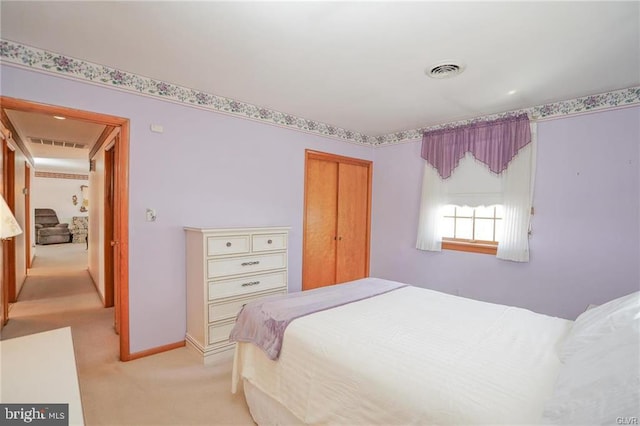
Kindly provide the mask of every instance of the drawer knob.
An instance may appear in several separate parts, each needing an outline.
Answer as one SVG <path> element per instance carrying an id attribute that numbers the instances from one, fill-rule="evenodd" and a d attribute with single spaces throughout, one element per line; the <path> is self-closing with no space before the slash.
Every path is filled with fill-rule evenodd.
<path id="1" fill-rule="evenodd" d="M 241 284 L 242 287 L 252 286 L 255 285 L 257 285 L 261 282 L 259 281 L 252 281 L 254 282 L 249 282 Z"/>
<path id="2" fill-rule="evenodd" d="M 226 245 L 226 247 L 231 247 L 232 245 L 232 243 L 231 242 L 227 242 Z"/>
<path id="3" fill-rule="evenodd" d="M 252 261 L 248 262 L 244 262 L 240 265 L 243 266 L 247 266 L 256 265 L 260 263 L 259 261 Z"/>
<path id="4" fill-rule="evenodd" d="M 270 239 L 268 240 L 267 241 L 268 244 L 272 244 L 273 241 Z"/>

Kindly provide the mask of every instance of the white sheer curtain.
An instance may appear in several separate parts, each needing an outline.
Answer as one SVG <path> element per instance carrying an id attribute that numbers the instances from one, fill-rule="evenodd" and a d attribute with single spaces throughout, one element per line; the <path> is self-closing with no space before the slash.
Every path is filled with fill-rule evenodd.
<path id="1" fill-rule="evenodd" d="M 502 174 L 504 218 L 502 238 L 499 242 L 496 256 L 501 259 L 522 262 L 529 262 L 529 235 L 535 173 L 536 167 L 537 137 L 536 123 L 531 123 L 531 143 L 521 149 L 511 162 L 506 170 Z"/>
<path id="2" fill-rule="evenodd" d="M 448 179 L 443 180 L 433 166 L 425 161 L 417 241 L 416 247 L 421 250 L 440 251 L 442 242 L 441 224 L 443 207 L 448 204 L 475 207 L 499 204 L 504 205 L 505 217 L 501 222 L 503 227 L 502 238 L 499 242 L 497 255 L 500 259 L 524 262 L 529 261 L 528 235 L 532 202 L 537 141 L 535 123 L 531 123 L 531 142 L 521 149 L 509 164 L 506 170 L 499 175 L 491 172 L 487 166 L 468 154 L 461 160 Z"/>
<path id="3" fill-rule="evenodd" d="M 442 236 L 441 231 L 442 208 L 444 207 L 443 193 L 445 192 L 445 182 L 441 179 L 436 170 L 429 163 L 425 162 L 419 220 L 418 229 L 417 248 L 422 250 L 433 251 L 441 251 Z"/>

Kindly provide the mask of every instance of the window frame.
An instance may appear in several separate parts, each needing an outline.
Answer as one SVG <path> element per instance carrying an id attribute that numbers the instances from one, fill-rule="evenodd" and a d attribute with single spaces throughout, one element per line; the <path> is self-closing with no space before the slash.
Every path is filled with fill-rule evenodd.
<path id="1" fill-rule="evenodd" d="M 449 238 L 443 238 L 442 244 L 441 246 L 443 250 L 450 250 L 468 252 L 497 255 L 498 242 L 485 242 L 464 240 Z"/>
<path id="2" fill-rule="evenodd" d="M 444 250 L 449 250 L 497 255 L 498 241 L 474 240 L 459 238 L 443 237 L 441 247 Z M 460 218 L 463 219 L 472 219 L 472 234 L 475 234 L 476 219 L 483 220 L 489 219 L 493 220 L 493 234 L 495 238 L 497 220 L 504 220 L 504 217 L 497 217 L 496 211 L 494 206 L 494 218 L 482 217 L 476 218 L 476 207 L 473 207 L 473 216 L 457 216 L 457 210 L 454 210 L 454 215 L 444 215 L 441 217 L 454 218 L 454 230 L 456 225 L 456 219 Z M 455 206 L 456 209 L 461 206 Z"/>

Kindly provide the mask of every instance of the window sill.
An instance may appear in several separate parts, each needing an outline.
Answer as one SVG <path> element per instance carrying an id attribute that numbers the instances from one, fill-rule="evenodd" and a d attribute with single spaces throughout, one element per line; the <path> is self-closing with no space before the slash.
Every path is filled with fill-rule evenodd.
<path id="1" fill-rule="evenodd" d="M 467 252 L 480 253 L 485 254 L 496 255 L 497 251 L 497 244 L 490 244 L 467 242 L 463 241 L 443 240 L 441 246 L 443 250 L 451 250 Z"/>

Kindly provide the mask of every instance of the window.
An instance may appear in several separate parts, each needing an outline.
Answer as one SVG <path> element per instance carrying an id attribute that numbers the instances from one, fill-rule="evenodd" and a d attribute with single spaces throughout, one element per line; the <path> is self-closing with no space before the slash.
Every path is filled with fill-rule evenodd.
<path id="1" fill-rule="evenodd" d="M 443 207 L 442 229 L 443 242 L 442 249 L 477 252 L 491 254 L 496 254 L 498 243 L 502 235 L 503 209 L 501 205 L 474 208 L 451 205 L 447 205 Z"/>
<path id="2" fill-rule="evenodd" d="M 529 231 L 535 170 L 536 123 L 530 123 L 525 113 L 515 116 L 508 116 L 490 121 L 481 121 L 430 130 L 424 133 L 421 154 L 425 161 L 416 248 L 427 251 L 440 251 L 444 248 L 495 254 L 500 259 L 518 262 L 529 262 Z M 442 212 L 446 205 L 461 206 L 494 206 L 492 211 L 456 207 L 444 217 Z M 443 221 L 448 222 L 449 239 L 443 238 Z M 494 209 L 499 204 L 503 209 Z"/>

